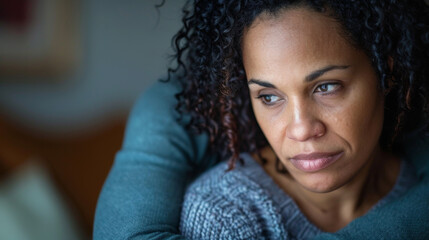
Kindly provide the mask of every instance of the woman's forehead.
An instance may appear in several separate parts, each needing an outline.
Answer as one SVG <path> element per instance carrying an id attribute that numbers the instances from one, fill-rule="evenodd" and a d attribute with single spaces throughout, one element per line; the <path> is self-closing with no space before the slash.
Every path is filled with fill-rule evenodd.
<path id="1" fill-rule="evenodd" d="M 283 10 L 282 13 L 270 18 L 263 16 L 257 18 L 254 23 L 245 33 L 243 37 L 243 61 L 247 68 L 257 69 L 263 66 L 270 68 L 274 71 L 290 67 L 294 69 L 305 68 L 318 68 L 329 65 L 353 62 L 358 52 L 341 34 L 340 26 L 337 22 L 326 15 L 302 8 Z"/>

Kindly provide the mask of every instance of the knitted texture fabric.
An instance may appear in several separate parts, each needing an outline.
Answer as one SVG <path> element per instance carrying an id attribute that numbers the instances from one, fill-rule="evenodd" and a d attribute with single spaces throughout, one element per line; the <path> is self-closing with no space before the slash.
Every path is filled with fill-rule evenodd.
<path id="1" fill-rule="evenodd" d="M 182 234 L 188 239 L 310 239 L 323 232 L 306 218 L 295 203 L 272 179 L 249 154 L 241 154 L 245 165 L 239 165 L 233 170 L 226 173 L 227 165 L 224 161 L 201 176 L 188 188 L 182 210 L 180 228 Z M 412 167 L 402 160 L 400 173 L 392 190 L 374 206 L 368 211 L 370 212 L 399 197 L 415 184 L 416 180 Z"/>

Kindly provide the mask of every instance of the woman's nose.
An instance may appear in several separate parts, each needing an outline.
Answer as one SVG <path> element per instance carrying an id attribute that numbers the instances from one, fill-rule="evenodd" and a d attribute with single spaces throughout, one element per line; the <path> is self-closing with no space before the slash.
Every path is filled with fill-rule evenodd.
<path id="1" fill-rule="evenodd" d="M 324 124 L 321 120 L 317 115 L 317 111 L 309 106 L 302 104 L 294 104 L 291 108 L 288 114 L 290 114 L 289 120 L 286 131 L 286 136 L 290 139 L 301 142 L 316 138 L 322 137 L 326 133 L 326 128 Z"/>

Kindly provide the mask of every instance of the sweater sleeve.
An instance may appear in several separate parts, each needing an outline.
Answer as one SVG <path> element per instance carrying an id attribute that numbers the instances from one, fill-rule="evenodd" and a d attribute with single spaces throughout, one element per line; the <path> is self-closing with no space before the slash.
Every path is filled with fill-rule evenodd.
<path id="1" fill-rule="evenodd" d="M 415 167 L 419 179 L 419 183 L 407 192 L 407 194 L 364 216 L 355 220 L 346 227 L 333 234 L 326 233 L 315 238 L 318 240 L 345 239 L 429 239 L 429 228 L 426 226 L 429 221 L 429 173 L 429 137 L 424 138 L 418 137 L 414 139 L 410 139 L 406 145 L 405 157 L 410 160 Z"/>
<path id="2" fill-rule="evenodd" d="M 185 239 L 179 235 L 178 229 L 181 206 L 186 185 L 193 175 L 200 169 L 204 169 L 210 165 L 212 160 L 205 156 L 208 141 L 206 135 L 190 135 L 184 126 L 185 120 L 178 120 L 178 114 L 175 110 L 176 102 L 175 95 L 180 89 L 177 83 L 171 81 L 167 83 L 158 82 L 144 93 L 134 106 L 129 119 L 122 148 L 117 154 L 114 163 L 106 180 L 98 200 L 95 217 L 93 237 L 99 239 Z"/>

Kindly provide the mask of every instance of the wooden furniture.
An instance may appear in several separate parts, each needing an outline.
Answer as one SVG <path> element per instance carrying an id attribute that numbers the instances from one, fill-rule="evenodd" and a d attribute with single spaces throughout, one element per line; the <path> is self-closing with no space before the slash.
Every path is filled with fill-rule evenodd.
<path id="1" fill-rule="evenodd" d="M 113 162 L 115 154 L 120 148 L 122 141 L 125 124 L 125 117 L 113 120 L 103 128 L 90 132 L 77 134 L 70 137 L 50 137 L 35 133 L 25 128 L 3 118 L 0 119 L 0 181 L 30 158 L 36 158 L 40 160 L 46 165 L 52 176 L 58 189 L 63 195 L 66 202 L 70 207 L 76 218 L 86 233 L 91 237 L 96 202 L 103 183 Z"/>

